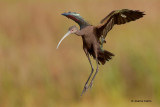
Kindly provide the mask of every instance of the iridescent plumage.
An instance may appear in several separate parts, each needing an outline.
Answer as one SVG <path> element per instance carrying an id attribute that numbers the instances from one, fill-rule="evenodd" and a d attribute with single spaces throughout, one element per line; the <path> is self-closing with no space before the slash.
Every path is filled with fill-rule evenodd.
<path id="1" fill-rule="evenodd" d="M 65 13 L 61 14 L 73 20 L 77 23 L 79 24 L 81 30 L 82 29 L 85 27 L 91 25 L 85 21 L 80 15 L 81 14 L 79 14 L 75 12 L 67 12 L 69 13 Z"/>

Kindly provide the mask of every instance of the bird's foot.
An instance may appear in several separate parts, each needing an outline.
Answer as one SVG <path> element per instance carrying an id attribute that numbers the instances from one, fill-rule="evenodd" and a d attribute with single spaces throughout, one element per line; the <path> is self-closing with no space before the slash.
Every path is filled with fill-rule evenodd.
<path id="1" fill-rule="evenodd" d="M 93 84 L 93 81 L 91 81 L 89 85 L 89 88 L 92 88 Z"/>
<path id="2" fill-rule="evenodd" d="M 88 84 L 86 84 L 83 89 L 81 96 L 86 92 L 89 87 L 86 85 Z"/>

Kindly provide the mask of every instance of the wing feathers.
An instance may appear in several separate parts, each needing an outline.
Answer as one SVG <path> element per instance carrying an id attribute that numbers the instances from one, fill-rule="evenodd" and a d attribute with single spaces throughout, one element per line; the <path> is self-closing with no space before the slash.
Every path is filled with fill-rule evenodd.
<path id="1" fill-rule="evenodd" d="M 101 23 L 105 23 L 103 22 L 105 21 L 111 17 L 114 13 L 116 11 L 113 11 L 103 19 L 99 22 Z"/>
<path id="2" fill-rule="evenodd" d="M 63 13 L 62 15 L 67 17 L 68 18 L 72 19 L 74 21 L 78 24 L 79 24 L 80 28 L 81 29 L 85 27 L 91 25 L 83 19 L 80 15 L 80 14 L 73 12 L 69 12 L 67 13 Z"/>
<path id="3" fill-rule="evenodd" d="M 145 15 L 144 12 L 140 12 L 139 10 L 133 10 L 124 9 L 120 10 L 117 10 L 113 11 L 103 19 L 102 19 L 100 23 L 97 27 L 98 36 L 99 40 L 100 38 L 103 39 L 99 41 L 101 41 L 104 40 L 107 34 L 113 27 L 113 26 L 117 24 L 118 25 L 124 24 L 128 22 L 134 21 L 144 16 L 142 15 Z M 105 42 L 100 43 L 102 44 Z"/>
<path id="4" fill-rule="evenodd" d="M 100 23 L 97 27 L 97 32 L 99 33 L 98 37 L 99 36 L 98 38 L 100 38 L 102 35 L 104 40 L 107 34 L 113 27 L 113 26 L 117 24 L 118 25 L 124 24 L 128 22 L 137 20 L 138 19 L 143 17 L 144 14 L 145 16 L 144 12 L 140 12 L 139 10 L 135 10 L 121 9 L 123 10 L 119 10 L 113 11 L 103 19 L 102 19 Z"/>

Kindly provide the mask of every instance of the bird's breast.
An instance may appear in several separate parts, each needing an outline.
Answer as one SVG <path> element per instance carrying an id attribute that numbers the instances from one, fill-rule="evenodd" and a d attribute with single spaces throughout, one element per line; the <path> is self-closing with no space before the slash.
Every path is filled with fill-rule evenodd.
<path id="1" fill-rule="evenodd" d="M 82 37 L 83 41 L 83 46 L 88 49 L 90 49 L 92 45 L 92 41 L 87 37 Z"/>
<path id="2" fill-rule="evenodd" d="M 82 36 L 83 42 L 84 47 L 88 49 L 91 49 L 95 43 L 96 44 L 97 44 L 97 40 L 95 35 L 94 28 L 93 26 L 88 26 L 86 27 L 81 31 L 84 32 L 84 35 Z"/>
<path id="3" fill-rule="evenodd" d="M 97 43 L 97 41 L 94 35 L 89 35 L 91 36 L 86 35 L 84 36 L 82 36 L 83 42 L 83 46 L 88 49 L 92 49 L 94 44 L 95 46 Z"/>

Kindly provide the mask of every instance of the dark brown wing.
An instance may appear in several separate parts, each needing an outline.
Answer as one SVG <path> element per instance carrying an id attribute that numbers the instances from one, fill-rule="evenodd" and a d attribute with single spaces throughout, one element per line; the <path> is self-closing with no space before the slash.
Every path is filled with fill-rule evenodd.
<path id="1" fill-rule="evenodd" d="M 104 41 L 104 40 L 107 34 L 112 28 L 115 24 L 119 25 L 124 24 L 131 21 L 134 21 L 142 17 L 144 16 L 142 15 L 146 15 L 144 13 L 139 11 L 140 10 L 133 10 L 124 9 L 120 10 L 117 10 L 113 11 L 103 19 L 101 21 L 99 25 L 95 27 L 97 27 L 97 29 L 98 35 L 96 35 L 100 37 L 97 37 L 103 39 L 103 41 L 100 40 L 100 41 L 103 45 Z"/>

